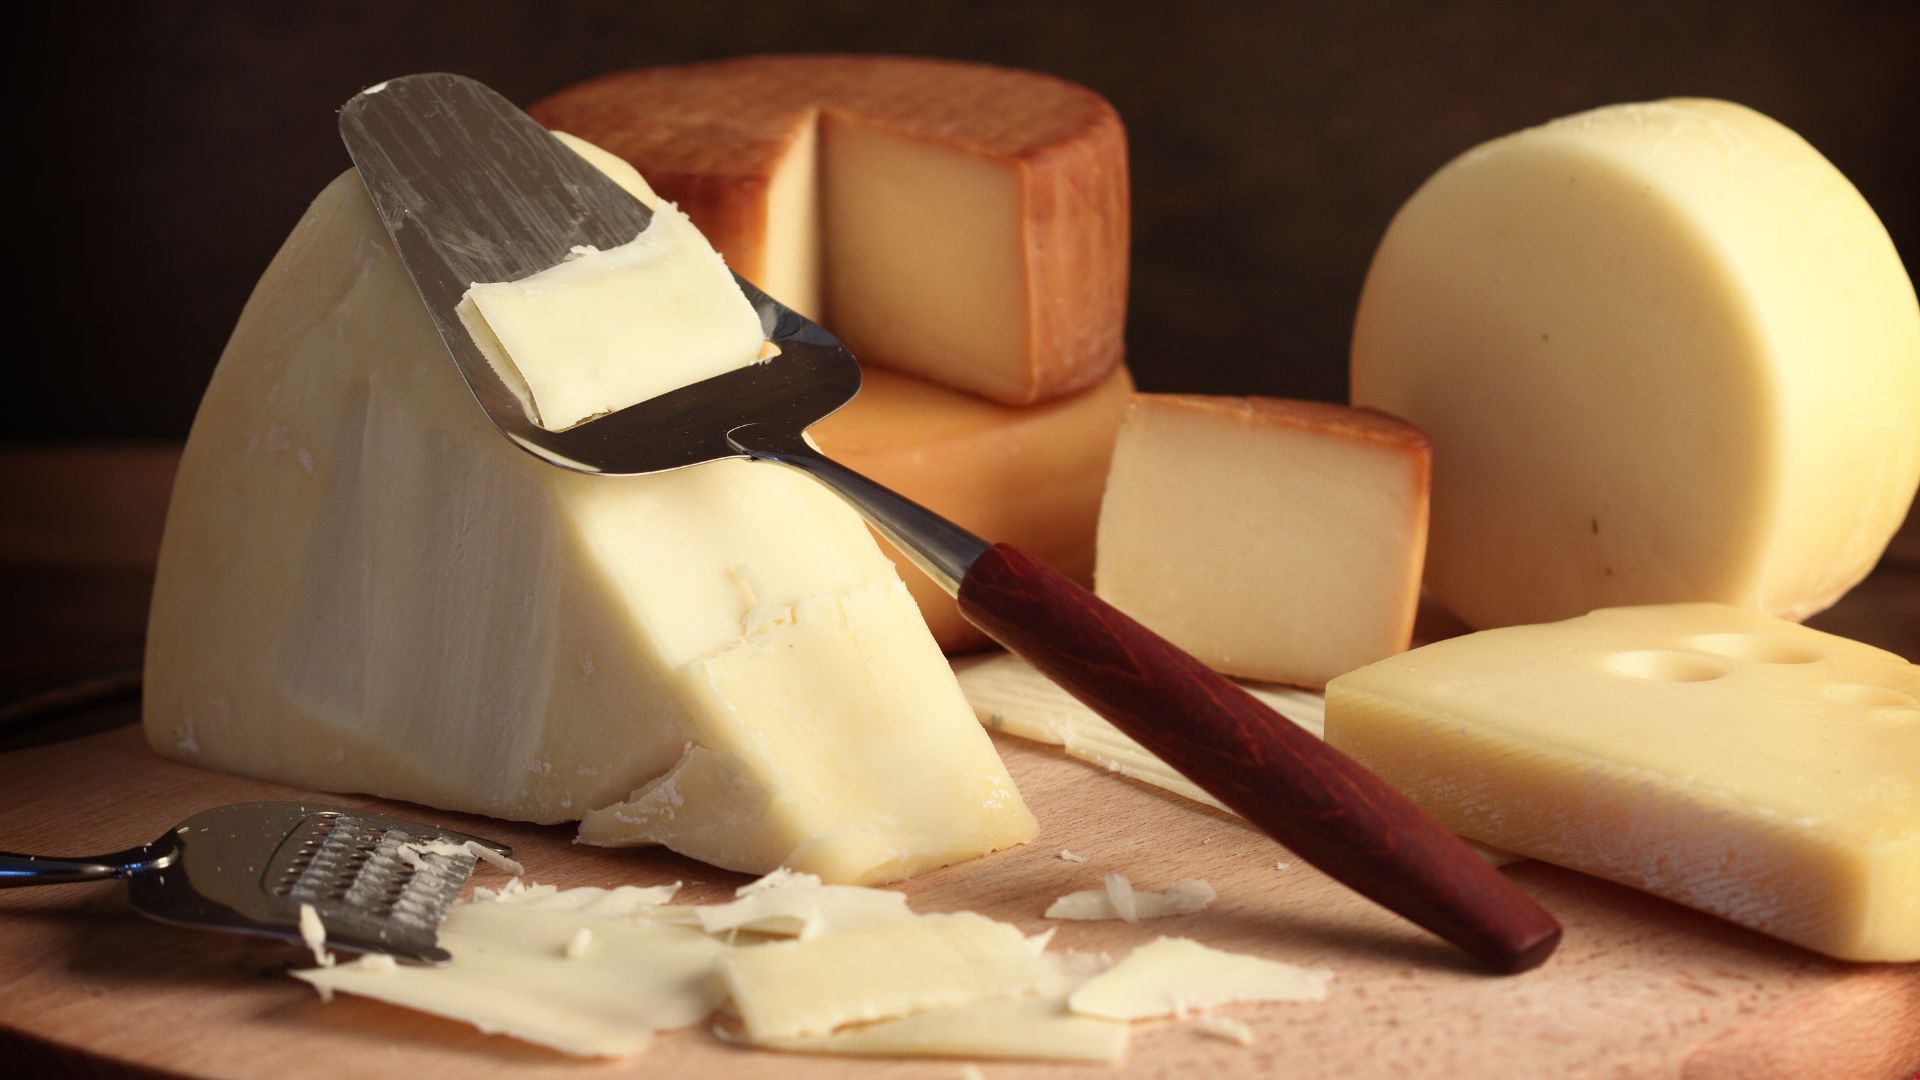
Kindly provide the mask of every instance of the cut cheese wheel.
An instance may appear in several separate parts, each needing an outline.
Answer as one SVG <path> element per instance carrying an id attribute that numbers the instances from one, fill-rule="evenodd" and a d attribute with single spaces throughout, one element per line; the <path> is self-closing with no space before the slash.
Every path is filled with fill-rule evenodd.
<path id="1" fill-rule="evenodd" d="M 1049 76 L 976 64 L 890 57 L 768 56 L 614 74 L 570 88 L 535 105 L 531 111 L 548 126 L 584 137 L 626 158 L 693 218 L 738 272 L 797 309 L 818 317 L 862 358 L 1009 404 L 1028 404 L 1092 386 L 1121 362 L 1128 261 L 1128 195 L 1124 131 L 1113 108 L 1093 92 Z"/>
<path id="2" fill-rule="evenodd" d="M 1343 676 L 1328 687 L 1325 736 L 1462 835 L 1639 888 L 1843 959 L 1906 962 L 1920 960 L 1920 668 L 1880 649 L 1723 604 L 1685 604 L 1609 609 L 1553 624 L 1495 629 L 1439 642 Z"/>
<path id="3" fill-rule="evenodd" d="M 1887 232 L 1848 180 L 1797 135 L 1762 115 L 1725 101 L 1679 100 L 1598 109 L 1493 141 L 1466 153 L 1432 176 L 1393 220 L 1374 259 L 1359 306 L 1352 351 L 1352 399 L 1419 424 L 1433 438 L 1436 470 L 1427 581 L 1437 598 L 1474 627 L 1539 622 L 1613 605 L 1695 600 L 1729 602 L 1797 620 L 1828 606 L 1867 573 L 1906 514 L 1920 476 L 1920 306 Z"/>
<path id="4" fill-rule="evenodd" d="M 1316 688 L 1347 671 L 1404 650 L 1411 640 L 1426 536 L 1430 448 L 1424 435 L 1412 426 L 1375 412 L 1322 403 L 1273 399 L 1137 394 L 1121 427 L 1099 522 L 1096 593 L 1215 669 L 1235 675 Z"/>
<path id="5" fill-rule="evenodd" d="M 322 192 L 257 287 L 210 384 L 182 458 L 159 560 L 148 640 L 144 703 L 147 737 L 161 753 L 213 767 L 321 790 L 365 792 L 452 809 L 541 822 L 571 821 L 599 808 L 601 843 L 656 843 L 729 869 L 765 873 L 784 865 L 839 882 L 893 879 L 1030 839 L 1036 827 L 894 570 L 854 513 L 828 490 L 784 469 L 732 459 L 646 477 L 584 477 L 540 462 L 499 436 L 471 398 L 353 173 Z M 581 143 L 594 164 L 637 189 L 630 167 Z"/>
<path id="6" fill-rule="evenodd" d="M 1092 389 L 1026 408 L 1003 406 L 908 376 L 877 369 L 864 371 L 862 389 L 853 402 L 809 431 L 820 447 L 831 456 L 987 539 L 1019 546 L 1084 585 L 1092 581 L 1095 528 L 1115 435 L 1132 388 L 1124 365 Z M 953 599 L 905 557 L 883 542 L 941 646 L 950 653 L 986 645 L 987 637 L 961 617 Z"/>

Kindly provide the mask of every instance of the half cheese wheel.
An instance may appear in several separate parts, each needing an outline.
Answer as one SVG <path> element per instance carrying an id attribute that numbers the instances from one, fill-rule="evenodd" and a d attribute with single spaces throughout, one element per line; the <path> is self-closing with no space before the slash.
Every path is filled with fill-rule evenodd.
<path id="1" fill-rule="evenodd" d="M 1114 109 L 1096 93 L 1050 76 L 976 64 L 890 57 L 768 56 L 613 74 L 564 90 L 530 109 L 543 123 L 606 147 L 639 168 L 663 197 L 678 203 L 739 273 L 798 310 L 820 319 L 865 360 L 1009 404 L 1030 404 L 1093 386 L 1121 362 L 1128 264 L 1128 191 L 1124 132 Z"/>
<path id="2" fill-rule="evenodd" d="M 1474 627 L 1550 621 L 1607 606 L 1713 600 L 1800 619 L 1830 605 L 1867 573 L 1906 514 L 1920 476 L 1920 307 L 1889 236 L 1858 191 L 1808 143 L 1773 120 L 1727 101 L 1676 100 L 1596 109 L 1482 145 L 1442 168 L 1396 215 L 1375 256 L 1359 306 L 1352 348 L 1352 400 L 1413 421 L 1432 437 L 1434 468 L 1427 584 L 1441 601 Z"/>

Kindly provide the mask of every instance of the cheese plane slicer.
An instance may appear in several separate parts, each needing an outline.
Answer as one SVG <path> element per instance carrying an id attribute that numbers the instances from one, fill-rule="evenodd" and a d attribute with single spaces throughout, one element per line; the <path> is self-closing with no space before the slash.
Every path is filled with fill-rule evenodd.
<path id="1" fill-rule="evenodd" d="M 491 840 L 346 808 L 312 803 L 260 802 L 224 806 L 198 813 L 150 843 L 111 854 L 74 859 L 0 852 L 0 888 L 122 879 L 134 908 L 161 923 L 259 936 L 357 954 L 382 954 L 421 964 L 443 964 L 452 957 L 437 944 L 437 930 L 476 867 L 481 848 L 504 860 L 512 849 Z M 310 908 L 320 927 L 303 929 L 303 908 Z"/>
<path id="2" fill-rule="evenodd" d="M 739 282 L 779 355 L 557 432 L 535 425 L 471 337 L 455 309 L 473 283 L 517 281 L 559 264 L 576 245 L 608 250 L 633 240 L 651 221 L 651 211 L 502 97 L 480 83 L 452 74 L 421 74 L 390 80 L 357 95 L 340 110 L 341 135 L 386 228 L 469 388 L 495 427 L 525 451 L 564 469 L 613 477 L 658 472 L 725 458 L 746 458 L 795 468 L 834 490 L 957 600 L 962 614 L 1204 789 L 1319 869 L 1506 973 L 1532 968 L 1550 956 L 1562 933 L 1554 918 L 1432 818 L 1363 767 L 1284 719 L 1237 686 L 1023 551 L 980 538 L 817 452 L 804 438 L 806 428 L 847 403 L 861 386 L 859 363 L 835 337 L 743 280 Z"/>

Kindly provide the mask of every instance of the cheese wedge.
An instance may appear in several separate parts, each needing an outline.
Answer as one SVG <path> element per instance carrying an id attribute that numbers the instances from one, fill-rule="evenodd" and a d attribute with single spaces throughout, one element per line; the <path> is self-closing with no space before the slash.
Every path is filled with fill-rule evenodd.
<path id="1" fill-rule="evenodd" d="M 158 567 L 148 640 L 144 716 L 149 742 L 166 755 L 312 789 L 361 792 L 538 823 L 568 821 L 610 806 L 599 842 L 659 844 L 729 869 L 764 873 L 784 865 L 836 882 L 889 880 L 1024 841 L 1036 828 L 898 578 L 858 518 L 832 493 L 786 470 L 733 460 L 632 479 L 585 477 L 543 464 L 502 439 L 473 404 L 353 174 L 319 196 L 257 287 L 213 378 L 182 459 Z M 579 143 L 594 162 L 640 193 L 630 167 Z"/>
<path id="2" fill-rule="evenodd" d="M 1123 365 L 1090 389 L 1025 408 L 1004 406 L 916 378 L 877 368 L 864 369 L 861 391 L 851 403 L 809 430 L 818 445 L 830 456 L 986 538 L 1019 546 L 1082 584 L 1092 584 L 1095 530 L 1117 429 L 1133 385 Z M 883 540 L 941 648 L 954 653 L 987 645 L 986 636 L 962 618 L 952 597 Z"/>
<path id="3" fill-rule="evenodd" d="M 1325 738 L 1404 792 L 1453 830 L 1490 844 L 1636 887 L 1845 960 L 1920 961 L 1920 667 L 1872 647 L 1734 607 L 1694 604 L 1611 609 L 1553 624 L 1495 630 L 1439 642 L 1343 676 L 1328 687 Z"/>
<path id="4" fill-rule="evenodd" d="M 1337 675 L 1406 649 L 1411 639 L 1426 538 L 1430 452 L 1426 436 L 1408 424 L 1371 411 L 1315 402 L 1136 393 L 1121 426 L 1100 517 L 1095 578 L 1097 594 L 1217 670 L 1254 679 L 1318 688 Z"/>
<path id="5" fill-rule="evenodd" d="M 795 308 L 819 318 L 863 359 L 1009 404 L 1028 404 L 1093 386 L 1121 361 L 1128 263 L 1128 195 L 1124 131 L 1114 110 L 1095 93 L 1046 75 L 951 61 L 865 56 L 764 56 L 614 74 L 572 87 L 531 107 L 545 124 L 600 144 L 637 166 L 707 234 L 735 270 Z"/>
<path id="6" fill-rule="evenodd" d="M 1374 258 L 1359 304 L 1352 349 L 1352 400 L 1413 421 L 1433 438 L 1436 468 L 1427 582 L 1437 598 L 1475 628 L 1545 621 L 1616 605 L 1716 600 L 1799 620 L 1830 605 L 1868 572 L 1907 513 L 1920 477 L 1920 305 L 1888 234 L 1858 191 L 1810 145 L 1773 120 L 1727 101 L 1675 100 L 1597 109 L 1499 139 L 1466 152 L 1430 178 L 1393 219 Z"/>

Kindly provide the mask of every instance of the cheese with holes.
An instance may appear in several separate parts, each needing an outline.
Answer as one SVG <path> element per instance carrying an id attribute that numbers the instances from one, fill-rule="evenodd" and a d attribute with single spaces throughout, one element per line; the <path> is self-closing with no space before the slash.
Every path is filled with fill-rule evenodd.
<path id="1" fill-rule="evenodd" d="M 143 720 L 158 751 L 211 767 L 320 790 L 363 792 L 451 809 L 540 822 L 570 821 L 603 809 L 597 842 L 657 844 L 730 869 L 762 873 L 784 865 L 837 882 L 889 880 L 1027 840 L 1036 827 L 894 571 L 857 516 L 831 492 L 786 469 L 731 460 L 632 479 L 581 476 L 542 463 L 502 439 L 472 401 L 354 175 L 343 176 L 318 197 L 256 289 L 209 387 L 180 465 L 158 568 L 148 639 Z M 581 143 L 591 160 L 637 190 L 632 169 Z"/>
<path id="2" fill-rule="evenodd" d="M 1558 623 L 1493 630 L 1436 643 L 1343 676 L 1328 687 L 1326 737 L 1462 835 L 1651 892 L 1845 960 L 1920 961 L 1920 668 L 1879 649 L 1730 606 L 1693 604 L 1610 609 Z"/>
<path id="3" fill-rule="evenodd" d="M 1470 149 L 1430 178 L 1393 219 L 1372 262 L 1359 305 L 1352 345 L 1352 399 L 1415 422 L 1433 438 L 1436 472 L 1427 583 L 1439 600 L 1474 627 L 1547 621 L 1616 605 L 1715 600 L 1799 620 L 1831 604 L 1868 572 L 1907 513 L 1920 477 L 1920 306 L 1890 237 L 1858 191 L 1808 143 L 1773 120 L 1727 101 L 1677 100 L 1595 109 Z"/>
<path id="4" fill-rule="evenodd" d="M 459 317 L 487 359 L 521 401 L 531 420 L 555 431 L 758 361 L 764 344 L 760 320 L 721 259 L 682 212 L 648 197 L 654 217 L 633 241 L 607 251 L 579 246 L 560 264 L 515 281 L 473 284 L 457 308 Z"/>
<path id="5" fill-rule="evenodd" d="M 1122 423 L 1100 516 L 1095 577 L 1097 594 L 1219 672 L 1316 688 L 1338 674 L 1404 650 L 1410 643 L 1425 549 L 1430 455 L 1426 436 L 1408 424 L 1369 410 L 1283 399 L 1137 394 Z"/>
<path id="6" fill-rule="evenodd" d="M 666 197 L 680 204 L 742 275 L 803 312 L 817 316 L 861 358 L 1008 404 L 1027 404 L 1093 386 L 1121 361 L 1128 263 L 1128 197 L 1125 136 L 1116 112 L 1094 92 L 1049 76 L 984 65 L 900 57 L 760 56 L 613 74 L 572 87 L 531 107 L 544 124 L 603 145 L 641 169 Z"/>
<path id="7" fill-rule="evenodd" d="M 809 430 L 826 454 L 986 538 L 1018 546 L 1084 585 L 1092 583 L 1095 529 L 1115 436 L 1133 384 L 1123 365 L 1089 389 L 1032 406 L 1007 407 L 906 375 L 875 368 L 864 370 L 861 391 L 851 403 Z M 952 653 L 986 645 L 986 636 L 962 618 L 952 597 L 882 540 L 942 648 Z"/>

